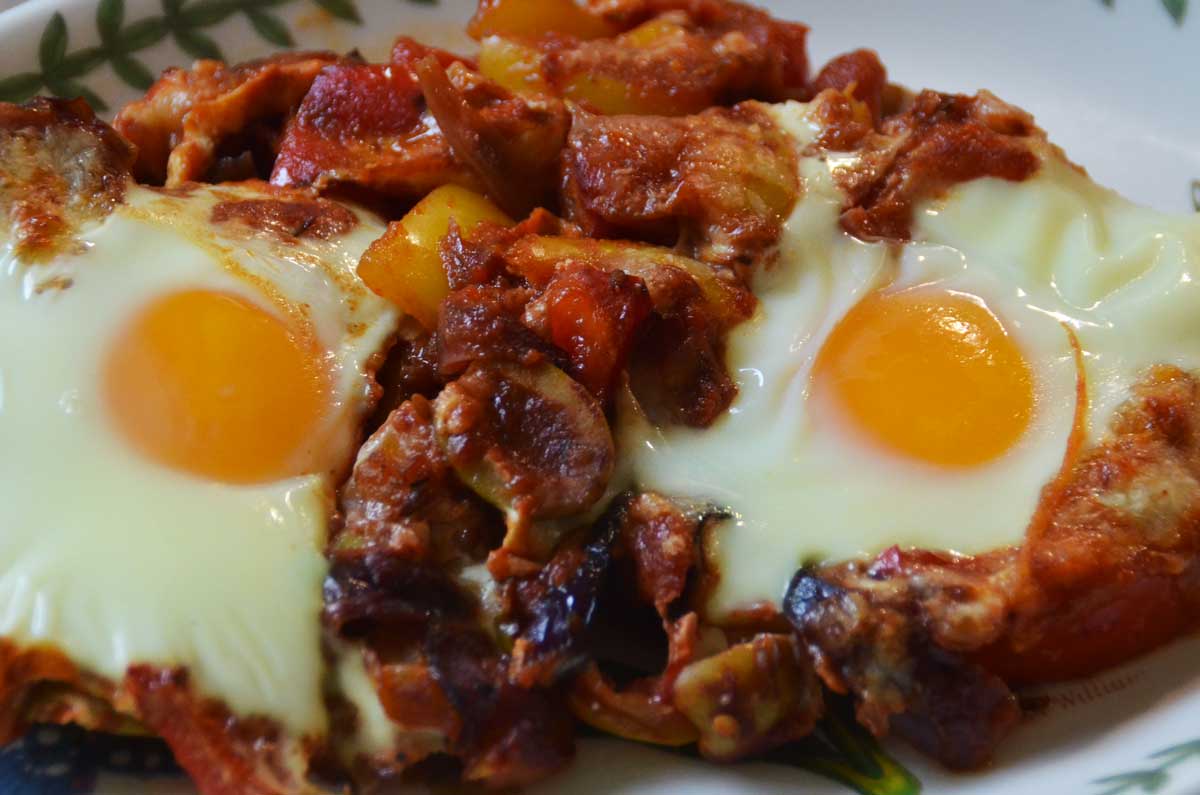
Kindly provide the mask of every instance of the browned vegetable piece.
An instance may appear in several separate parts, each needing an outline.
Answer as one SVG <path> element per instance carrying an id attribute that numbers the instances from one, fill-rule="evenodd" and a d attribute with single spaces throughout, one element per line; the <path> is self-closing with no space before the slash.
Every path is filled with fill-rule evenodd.
<path id="1" fill-rule="evenodd" d="M 406 767 L 432 754 L 447 752 L 452 741 L 461 731 L 461 719 L 450 704 L 445 693 L 438 684 L 430 667 L 416 653 L 408 655 L 411 659 L 384 660 L 379 653 L 369 648 L 352 648 L 343 653 L 362 653 L 369 677 L 373 683 L 381 706 L 391 722 L 395 756 L 399 757 L 400 767 Z"/>
<path id="2" fill-rule="evenodd" d="M 693 723 L 667 699 L 661 698 L 658 683 L 653 680 L 642 680 L 629 687 L 619 690 L 606 680 L 595 665 L 591 665 L 574 680 L 570 694 L 570 704 L 576 717 L 585 723 L 608 734 L 635 741 L 671 747 L 689 745 L 700 737 Z"/>
<path id="3" fill-rule="evenodd" d="M 498 518 L 453 476 L 448 462 L 435 436 L 432 404 L 417 394 L 393 411 L 361 448 L 351 476 L 342 490 L 340 504 L 343 519 L 332 540 L 329 552 L 335 558 L 356 556 L 376 552 L 407 561 L 433 560 L 440 563 L 482 559 L 498 539 Z"/>
<path id="4" fill-rule="evenodd" d="M 1049 151 L 1044 132 L 1037 128 L 1030 115 L 983 90 L 973 96 L 943 94 L 923 90 L 904 113 L 884 119 L 878 134 L 870 132 L 870 126 L 851 120 L 852 135 L 840 134 L 836 123 L 823 138 L 831 138 L 825 146 L 859 150 L 858 167 L 838 170 L 835 176 L 849 197 L 841 218 L 842 228 L 865 240 L 907 240 L 910 235 L 914 207 L 922 201 L 936 197 L 955 184 L 985 177 L 1021 182 L 1035 174 Z M 841 92 L 826 91 L 814 100 L 817 112 L 824 114 L 827 103 L 836 119 L 838 107 L 847 101 Z"/>
<path id="5" fill-rule="evenodd" d="M 606 401 L 626 364 L 637 333 L 651 312 L 651 302 L 643 281 L 620 271 L 606 271 L 579 265 L 559 270 L 541 294 L 525 308 L 527 321 L 570 357 L 570 373 L 602 402 Z"/>
<path id="6" fill-rule="evenodd" d="M 646 603 L 653 604 L 660 616 L 667 617 L 670 606 L 683 596 L 689 575 L 699 563 L 698 537 L 700 521 L 693 515 L 688 515 L 669 499 L 655 493 L 642 493 L 633 500 L 628 511 L 628 521 L 622 526 L 622 543 L 626 553 L 632 560 L 639 596 Z"/>
<path id="7" fill-rule="evenodd" d="M 455 291 L 443 302 L 439 314 L 437 340 L 439 369 L 445 377 L 461 374 L 472 363 L 478 361 L 497 361 L 533 366 L 546 361 L 557 363 L 563 358 L 561 353 L 521 319 L 532 291 L 527 288 L 507 288 L 488 285 L 471 285 Z"/>
<path id="8" fill-rule="evenodd" d="M 113 122 L 116 129 L 137 146 L 138 156 L 133 173 L 141 180 L 175 187 L 187 181 L 205 180 L 225 144 L 240 137 L 244 146 L 255 144 L 251 137 L 257 132 L 261 140 L 268 141 L 277 134 L 279 121 L 295 112 L 322 68 L 346 60 L 332 53 L 285 53 L 231 67 L 217 61 L 199 60 L 191 70 L 168 69 L 143 98 L 124 107 Z M 272 167 L 269 159 L 258 166 Z"/>
<path id="9" fill-rule="evenodd" d="M 785 635 L 763 634 L 711 657 L 690 664 L 680 672 L 674 686 L 674 705 L 690 719 L 700 733 L 699 748 L 706 757 L 720 761 L 730 761 L 767 750 L 808 735 L 823 712 L 823 702 L 820 683 L 795 638 Z"/>
<path id="10" fill-rule="evenodd" d="M 922 583 L 889 585 L 884 578 L 849 577 L 862 587 L 846 587 L 803 570 L 792 581 L 784 602 L 784 611 L 810 655 L 823 682 L 835 691 L 853 693 L 858 699 L 857 719 L 880 737 L 892 730 L 953 769 L 974 769 L 987 762 L 997 743 L 1015 727 L 1021 714 L 1014 695 L 1000 678 L 958 653 L 937 645 L 923 621 L 908 614 L 908 588 L 923 589 Z M 963 595 L 970 578 L 960 578 L 958 595 L 953 600 L 973 604 L 972 614 L 962 617 L 958 634 L 986 633 L 997 624 L 986 612 L 1003 607 L 983 599 L 967 600 Z M 927 597 L 932 602 L 936 592 L 932 587 Z"/>
<path id="11" fill-rule="evenodd" d="M 492 788 L 517 787 L 535 782 L 568 764 L 574 753 L 574 728 L 569 714 L 556 691 L 538 688 L 526 689 L 510 683 L 505 676 L 506 660 L 497 655 L 491 643 L 480 633 L 456 627 L 442 630 L 435 628 L 423 646 L 434 678 L 460 717 L 461 731 L 454 741 L 450 751 L 464 762 L 462 776 L 465 781 L 483 783 Z"/>
<path id="12" fill-rule="evenodd" d="M 712 109 L 698 115 L 678 118 L 639 116 L 598 116 L 577 112 L 563 156 L 563 200 L 567 218 L 595 237 L 624 237 L 678 246 L 698 259 L 748 270 L 775 245 L 798 192 L 794 145 L 758 103 L 747 102 L 730 109 Z"/>
<path id="13" fill-rule="evenodd" d="M 520 217 L 552 198 L 554 169 L 567 134 L 569 119 L 562 102 L 549 98 L 523 100 L 457 63 L 446 69 L 431 55 L 416 63 L 416 72 L 428 107 L 457 162 L 465 166 L 492 199 L 513 216 Z"/>
<path id="14" fill-rule="evenodd" d="M 559 269 L 580 265 L 604 271 L 620 271 L 638 278 L 645 283 L 656 310 L 665 311 L 679 304 L 678 285 L 682 282 L 692 282 L 698 287 L 704 303 L 705 313 L 726 329 L 751 316 L 756 304 L 753 294 L 738 284 L 729 272 L 656 246 L 617 241 L 537 235 L 531 235 L 520 239 L 507 248 L 504 255 L 509 268 L 539 286 L 547 285 Z"/>
<path id="15" fill-rule="evenodd" d="M 412 70 L 401 65 L 347 63 L 328 68 L 318 76 L 297 111 L 285 127 L 271 179 L 277 185 L 310 186 L 322 191 L 339 190 L 374 200 L 397 198 L 409 202 L 446 183 L 474 185 L 465 169 L 455 161 L 427 111 L 421 89 Z M 429 51 L 422 48 L 411 53 L 423 57 Z"/>
<path id="16" fill-rule="evenodd" d="M 675 254 L 661 248 L 631 243 L 548 236 L 527 236 L 510 245 L 503 254 L 508 268 L 536 285 L 546 285 L 559 270 L 584 266 L 607 271 L 619 270 L 638 277 L 645 283 L 655 312 L 646 322 L 634 351 L 630 371 L 638 398 L 655 422 L 678 422 L 700 427 L 710 424 L 730 403 L 737 391 L 722 362 L 721 332 L 750 316 L 756 303 L 751 293 L 739 284 L 730 271 Z"/>
<path id="17" fill-rule="evenodd" d="M 603 494 L 615 464 L 615 451 L 608 425 L 597 401 L 579 384 L 553 365 L 543 364 L 533 369 L 501 364 L 475 364 L 460 378 L 446 387 L 435 401 L 437 436 L 458 476 L 479 495 L 508 514 L 508 531 L 503 546 L 508 553 L 543 560 L 552 551 L 539 544 L 530 530 L 531 521 L 579 514 L 592 506 Z"/>
<path id="18" fill-rule="evenodd" d="M 776 101 L 807 96 L 806 27 L 778 20 L 755 8 L 738 3 L 686 0 L 682 2 L 606 3 L 595 6 L 613 21 L 608 33 L 590 30 L 575 33 L 551 19 L 558 4 L 548 4 L 542 20 L 519 26 L 492 25 L 478 31 L 482 38 L 480 69 L 490 77 L 516 92 L 548 92 L 569 99 L 591 111 L 606 114 L 682 115 L 748 99 Z M 497 0 L 496 7 L 522 9 L 531 0 Z M 574 8 L 573 15 L 588 18 L 587 13 Z"/>
<path id="19" fill-rule="evenodd" d="M 659 673 L 638 678 L 620 687 L 594 664 L 585 669 L 573 682 L 569 695 L 570 706 L 577 718 L 599 729 L 625 738 L 667 746 L 684 745 L 695 741 L 700 735 L 697 729 L 674 702 L 673 692 L 678 674 L 696 660 L 725 649 L 724 636 L 718 631 L 708 633 L 711 637 L 704 637 L 696 613 L 687 613 L 674 622 L 663 618 L 662 625 L 668 640 L 668 655 L 665 667 Z"/>
<path id="20" fill-rule="evenodd" d="M 517 628 L 513 644 L 508 678 L 523 687 L 554 685 L 579 669 L 589 658 L 591 628 L 600 606 L 601 593 L 613 562 L 619 527 L 624 522 L 626 503 L 625 498 L 617 498 L 596 524 L 593 537 L 584 547 L 578 542 L 563 545 L 537 575 L 515 583 L 514 607 L 510 620 Z"/>
<path id="21" fill-rule="evenodd" d="M 887 86 L 887 72 L 877 54 L 873 50 L 860 49 L 837 57 L 826 63 L 812 82 L 812 90 L 815 95 L 829 88 L 848 93 L 857 100 L 864 103 L 870 112 L 872 123 L 877 126 L 881 117 L 884 92 Z"/>
<path id="22" fill-rule="evenodd" d="M 37 98 L 22 106 L 0 103 L 0 212 L 0 231 L 11 237 L 17 254 L 32 259 L 46 258 L 68 242 L 81 222 L 103 218 L 123 199 L 136 153 L 128 142 L 97 118 L 84 101 Z"/>

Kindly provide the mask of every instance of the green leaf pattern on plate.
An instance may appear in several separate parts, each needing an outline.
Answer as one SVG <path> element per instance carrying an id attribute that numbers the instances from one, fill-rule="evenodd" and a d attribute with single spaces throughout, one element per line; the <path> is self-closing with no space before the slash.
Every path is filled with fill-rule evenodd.
<path id="1" fill-rule="evenodd" d="M 126 0 L 100 0 L 96 5 L 96 31 L 100 39 L 100 45 L 69 51 L 70 37 L 66 20 L 61 13 L 54 13 L 45 26 L 38 47 L 38 70 L 0 77 L 0 101 L 24 102 L 43 90 L 62 97 L 83 97 L 98 111 L 107 111 L 110 105 L 79 81 L 103 65 L 108 64 L 120 79 L 134 89 L 145 90 L 154 82 L 156 72 L 134 55 L 170 37 L 183 53 L 193 58 L 223 59 L 219 44 L 203 31 L 241 14 L 260 37 L 272 47 L 285 48 L 295 46 L 293 35 L 284 20 L 267 9 L 296 4 L 297 0 L 161 0 L 162 15 L 140 19 L 126 24 Z M 310 0 L 335 19 L 358 25 L 363 21 L 355 0 Z M 415 3 L 431 3 L 437 0 L 408 0 Z"/>
<path id="2" fill-rule="evenodd" d="M 1191 741 L 1174 745 L 1151 754 L 1149 759 L 1153 764 L 1148 767 L 1105 777 L 1091 782 L 1100 789 L 1096 795 L 1128 795 L 1139 792 L 1149 794 L 1160 792 L 1170 781 L 1170 773 L 1172 768 L 1186 761 L 1194 759 L 1200 760 L 1200 738 Z"/>
<path id="3" fill-rule="evenodd" d="M 1188 8 L 1188 0 L 1160 0 L 1163 7 L 1175 23 L 1180 26 L 1183 24 Z M 1115 0 L 1099 0 L 1103 5 L 1109 8 L 1115 7 Z"/>

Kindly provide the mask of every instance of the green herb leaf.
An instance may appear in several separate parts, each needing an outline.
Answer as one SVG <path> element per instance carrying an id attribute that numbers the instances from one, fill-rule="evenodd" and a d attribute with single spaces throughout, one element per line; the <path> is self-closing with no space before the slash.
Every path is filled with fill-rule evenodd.
<path id="1" fill-rule="evenodd" d="M 94 110 L 101 112 L 108 110 L 108 104 L 100 97 L 85 86 L 74 81 L 64 79 L 54 78 L 47 75 L 45 81 L 46 87 L 57 96 L 70 99 L 80 97 L 84 99 Z"/>
<path id="2" fill-rule="evenodd" d="M 43 84 L 43 80 L 40 74 L 30 72 L 17 74 L 0 80 L 0 101 L 15 103 L 23 102 L 36 94 Z"/>
<path id="3" fill-rule="evenodd" d="M 77 77 L 89 73 L 107 60 L 108 55 L 104 48 L 98 47 L 88 47 L 66 55 L 55 70 L 55 74 L 61 77 Z"/>
<path id="4" fill-rule="evenodd" d="M 43 32 L 39 45 L 39 62 L 44 73 L 51 72 L 59 65 L 66 53 L 68 42 L 68 34 L 65 19 L 61 13 L 56 12 L 48 22 Z"/>
<path id="5" fill-rule="evenodd" d="M 170 17 L 177 15 L 180 11 L 183 5 L 183 0 L 162 0 L 162 6 L 165 14 Z"/>
<path id="6" fill-rule="evenodd" d="M 144 91 L 151 87 L 155 81 L 155 77 L 152 71 L 140 61 L 128 56 L 114 56 L 112 60 L 112 66 L 115 72 L 122 80 L 133 88 Z"/>
<path id="7" fill-rule="evenodd" d="M 197 30 L 181 28 L 174 31 L 174 39 L 181 49 L 194 58 L 205 59 L 223 60 L 224 57 L 218 45 L 212 38 Z"/>
<path id="8" fill-rule="evenodd" d="M 125 13 L 124 0 L 100 0 L 96 8 L 96 24 L 102 40 L 106 45 L 112 45 L 124 23 Z"/>
<path id="9" fill-rule="evenodd" d="M 357 8 L 352 0 L 314 0 L 320 7 L 335 17 L 339 19 L 357 24 L 361 24 L 362 20 Z"/>
<path id="10" fill-rule="evenodd" d="M 200 0 L 190 4 L 180 12 L 179 17 L 180 22 L 188 27 L 207 27 L 215 25 L 223 21 L 239 10 L 239 4 L 230 0 Z"/>
<path id="11" fill-rule="evenodd" d="M 131 24 L 120 33 L 117 44 L 121 51 L 126 53 L 141 50 L 152 46 L 162 40 L 169 33 L 165 20 L 161 18 L 147 18 Z"/>
<path id="12" fill-rule="evenodd" d="M 1164 7 L 1177 25 L 1182 25 L 1187 11 L 1188 0 L 1161 0 Z"/>
<path id="13" fill-rule="evenodd" d="M 284 23 L 274 16 L 248 6 L 244 10 L 256 32 L 267 42 L 282 48 L 292 47 L 294 43 L 291 35 Z"/>
<path id="14" fill-rule="evenodd" d="M 828 705 L 828 712 L 815 731 L 800 742 L 777 749 L 767 754 L 767 761 L 797 766 L 841 783 L 863 795 L 919 795 L 922 785 L 915 776 L 890 756 L 868 732 L 858 724 L 848 703 L 834 698 Z"/>

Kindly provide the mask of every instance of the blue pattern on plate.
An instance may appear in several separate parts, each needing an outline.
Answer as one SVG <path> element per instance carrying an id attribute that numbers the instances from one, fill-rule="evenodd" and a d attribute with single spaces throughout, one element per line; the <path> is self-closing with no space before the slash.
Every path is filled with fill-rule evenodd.
<path id="1" fill-rule="evenodd" d="M 39 726 L 31 729 L 24 738 L 0 750 L 0 795 L 83 795 L 94 791 L 97 776 L 102 772 L 142 779 L 181 775 L 168 750 L 162 742 L 154 739 L 89 733 L 75 727 Z"/>

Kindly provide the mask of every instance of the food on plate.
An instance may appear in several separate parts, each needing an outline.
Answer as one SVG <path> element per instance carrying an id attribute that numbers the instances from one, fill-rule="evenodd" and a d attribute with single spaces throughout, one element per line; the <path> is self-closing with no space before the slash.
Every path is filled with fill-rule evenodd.
<path id="1" fill-rule="evenodd" d="M 132 720 L 165 737 L 201 787 L 219 791 L 230 775 L 259 776 L 286 791 L 302 789 L 309 746 L 328 736 L 320 624 L 323 546 L 335 488 L 350 466 L 377 389 L 372 376 L 397 325 L 398 312 L 356 280 L 357 259 L 385 227 L 374 216 L 318 197 L 256 183 L 151 189 L 129 179 L 133 150 L 78 102 L 43 100 L 0 111 L 6 159 L 30 170 L 3 188 L 11 239 L 19 242 L 3 259 L 3 411 L 5 528 L 0 544 L 5 736 L 30 720 L 74 720 L 94 728 L 120 729 Z"/>
<path id="2" fill-rule="evenodd" d="M 810 74 L 802 26 L 723 0 L 627 0 L 599 3 L 484 0 L 469 26 L 478 56 L 456 55 L 400 37 L 386 65 L 319 52 L 171 70 L 108 126 L 77 100 L 0 106 L 3 290 L 0 424 L 7 523 L 0 546 L 0 739 L 46 721 L 161 735 L 205 795 L 311 792 L 328 783 L 445 777 L 495 788 L 529 785 L 569 764 L 578 725 L 727 762 L 773 752 L 809 735 L 841 696 L 875 736 L 897 736 L 955 770 L 982 767 L 1022 717 L 1015 688 L 1091 674 L 1193 631 L 1200 611 L 1200 322 L 1200 221 L 1141 209 L 1093 183 L 1023 111 L 983 90 L 970 97 L 896 87 L 873 51 L 849 52 Z"/>

